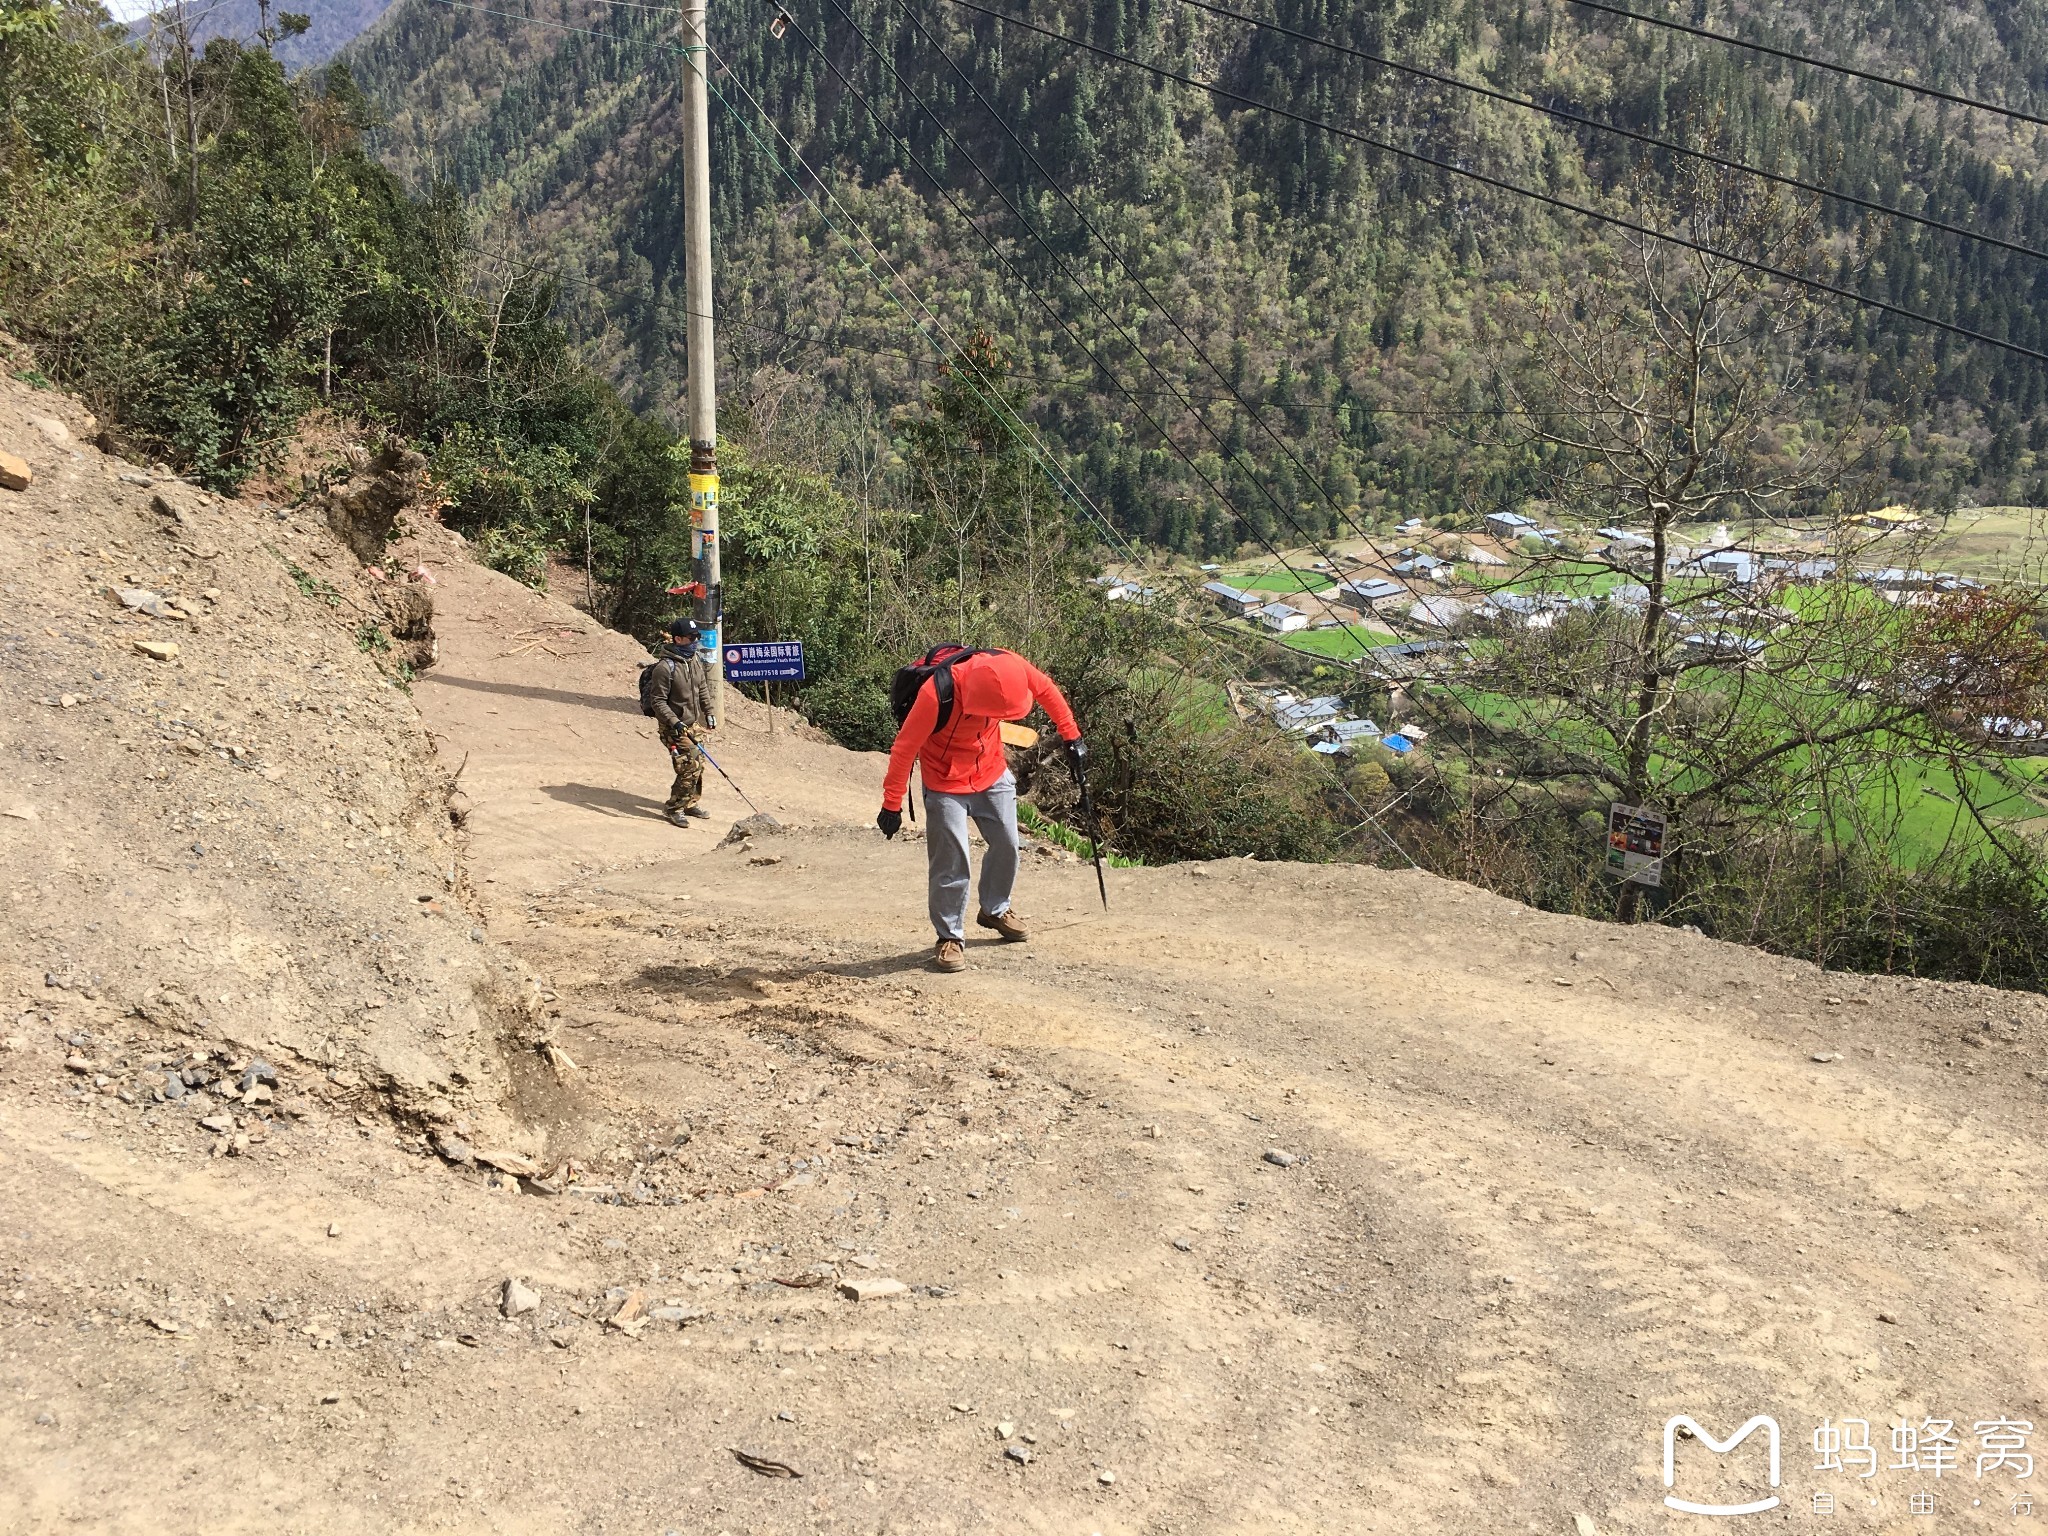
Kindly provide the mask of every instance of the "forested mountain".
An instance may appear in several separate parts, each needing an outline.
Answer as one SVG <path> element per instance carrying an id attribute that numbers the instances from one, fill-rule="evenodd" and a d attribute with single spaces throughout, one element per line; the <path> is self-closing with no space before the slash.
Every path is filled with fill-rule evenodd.
<path id="1" fill-rule="evenodd" d="M 715 187 L 723 354 L 737 399 L 783 420 L 871 395 L 886 409 L 941 355 L 927 337 L 992 332 L 1032 391 L 1037 419 L 1086 462 L 1085 480 L 1129 530 L 1184 550 L 1220 550 L 1241 537 L 1216 492 L 1264 528 L 1280 503 L 1315 532 L 1335 525 L 1331 504 L 1369 514 L 1469 515 L 1527 493 L 1520 461 L 1490 447 L 1484 317 L 1496 292 L 1542 287 L 1612 246 L 1612 231 L 1588 220 L 1232 102 L 937 0 L 798 0 L 778 39 L 766 11 L 713 6 Z M 521 22 L 434 0 L 403 0 L 348 61 L 389 118 L 382 143 L 393 163 L 419 183 L 446 177 L 493 212 L 499 251 L 564 273 L 566 312 L 599 361 L 640 404 L 673 411 L 682 391 L 679 140 L 673 18 L 652 8 L 563 0 Z M 2021 244 L 2048 248 L 2041 128 L 1654 28 L 1557 0 L 1280 0 L 1258 13 L 1315 36 L 1759 165 Z M 1029 9 L 1036 25 L 1529 187 L 1620 212 L 1653 202 L 1670 157 L 1629 141 L 1387 69 L 1173 0 L 1065 0 Z M 1908 500 L 2048 501 L 2048 391 L 2036 362 L 1874 315 L 1826 365 L 1906 407 L 1889 471 Z M 1925 7 L 1862 1 L 1829 7 L 1690 7 L 1685 19 L 2032 111 L 2048 103 L 2048 11 L 2012 0 Z M 1814 275 L 2024 345 L 2048 349 L 2048 263 L 1827 200 Z M 1162 427 L 1197 461 L 1193 469 L 1163 448 Z M 1229 397 L 1251 400 L 1285 451 Z M 1169 396 L 1175 388 L 1200 398 L 1200 421 Z"/>
<path id="2" fill-rule="evenodd" d="M 370 27 L 389 5 L 391 0 L 273 0 L 267 20 L 257 0 L 187 0 L 183 13 L 195 46 L 201 48 L 215 37 L 250 43 L 266 25 L 279 31 L 271 49 L 281 64 L 292 70 L 321 66 Z M 153 27 L 162 36 L 173 35 L 181 14 L 176 6 L 167 6 L 130 24 L 136 35 L 149 35 Z M 288 12 L 301 16 L 309 23 L 303 31 L 279 27 L 280 18 Z"/>

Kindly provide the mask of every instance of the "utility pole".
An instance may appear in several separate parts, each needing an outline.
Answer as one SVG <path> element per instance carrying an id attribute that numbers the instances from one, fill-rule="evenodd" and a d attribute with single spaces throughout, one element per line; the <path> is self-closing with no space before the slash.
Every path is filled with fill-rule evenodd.
<path id="1" fill-rule="evenodd" d="M 711 67 L 706 34 L 706 0 L 683 0 L 683 70 L 685 298 L 690 456 L 689 479 L 696 581 L 701 592 L 694 607 L 712 680 L 714 723 L 723 725 L 722 599 L 719 524 L 711 248 L 708 71 Z"/>

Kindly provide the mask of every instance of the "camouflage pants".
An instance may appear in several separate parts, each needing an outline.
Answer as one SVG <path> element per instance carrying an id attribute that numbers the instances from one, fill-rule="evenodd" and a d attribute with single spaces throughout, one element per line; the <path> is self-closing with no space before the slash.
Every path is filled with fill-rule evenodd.
<path id="1" fill-rule="evenodd" d="M 664 809 L 665 813 L 672 814 L 694 807 L 700 800 L 703 782 L 702 760 L 686 733 L 662 729 L 661 736 L 663 745 L 670 751 L 674 774 L 671 789 Z"/>

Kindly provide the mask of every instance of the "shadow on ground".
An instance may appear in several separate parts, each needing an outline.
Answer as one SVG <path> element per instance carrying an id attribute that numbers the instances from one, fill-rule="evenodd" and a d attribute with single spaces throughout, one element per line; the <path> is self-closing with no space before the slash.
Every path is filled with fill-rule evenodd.
<path id="1" fill-rule="evenodd" d="M 663 803 L 644 796 L 608 787 L 573 782 L 564 784 L 541 786 L 542 793 L 557 801 L 610 816 L 663 819 L 665 815 Z"/>
<path id="2" fill-rule="evenodd" d="M 488 693 L 599 709 L 639 716 L 642 712 L 636 700 L 628 696 L 599 695 L 458 677 L 436 671 L 423 680 L 425 685 L 443 685 Z"/>

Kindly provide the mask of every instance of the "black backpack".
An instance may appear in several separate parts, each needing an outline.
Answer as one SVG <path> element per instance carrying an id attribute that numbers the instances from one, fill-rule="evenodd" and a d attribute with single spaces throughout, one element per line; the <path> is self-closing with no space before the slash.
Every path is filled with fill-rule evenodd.
<path id="1" fill-rule="evenodd" d="M 642 666 L 639 674 L 638 685 L 639 700 L 642 714 L 649 717 L 657 716 L 656 704 L 666 696 L 669 680 L 660 670 L 675 658 L 663 657 Z"/>
<path id="2" fill-rule="evenodd" d="M 892 712 L 899 727 L 904 723 L 927 679 L 933 680 L 937 697 L 937 715 L 933 729 L 942 729 L 949 719 L 954 703 L 953 666 L 969 657 L 988 653 L 987 648 L 968 647 L 954 643 L 945 643 L 933 647 L 916 661 L 897 670 L 891 683 L 890 698 Z"/>

